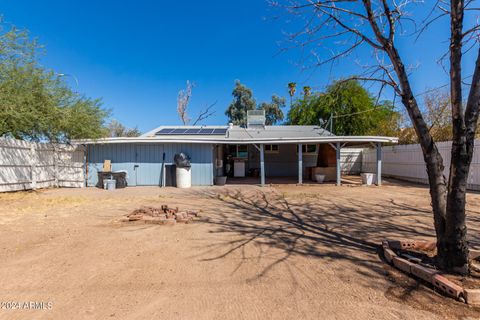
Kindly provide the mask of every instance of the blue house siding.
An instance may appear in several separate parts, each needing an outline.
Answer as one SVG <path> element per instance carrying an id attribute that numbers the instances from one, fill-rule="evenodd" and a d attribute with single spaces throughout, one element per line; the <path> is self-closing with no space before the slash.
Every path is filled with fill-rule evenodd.
<path id="1" fill-rule="evenodd" d="M 163 153 L 165 152 L 165 165 L 173 164 L 174 155 L 182 151 L 191 157 L 192 171 L 192 185 L 213 185 L 213 146 L 210 144 L 138 144 L 101 144 L 89 145 L 87 153 L 88 169 L 87 186 L 95 186 L 98 181 L 98 171 L 102 170 L 104 160 L 112 160 L 112 171 L 123 170 L 128 171 L 128 176 L 127 181 L 129 186 L 142 185 L 161 185 Z"/>

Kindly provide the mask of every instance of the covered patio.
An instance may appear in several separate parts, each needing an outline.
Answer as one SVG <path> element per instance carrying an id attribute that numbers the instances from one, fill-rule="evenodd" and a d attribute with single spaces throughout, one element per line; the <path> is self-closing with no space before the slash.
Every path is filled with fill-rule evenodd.
<path id="1" fill-rule="evenodd" d="M 217 175 L 222 175 L 223 169 L 228 176 L 229 184 L 259 184 L 263 187 L 267 184 L 303 184 L 314 179 L 315 174 L 319 173 L 328 176 L 327 181 L 332 182 L 339 186 L 348 181 L 342 181 L 342 165 L 341 152 L 343 148 L 350 147 L 365 148 L 372 147 L 376 149 L 376 167 L 375 173 L 377 177 L 376 184 L 380 186 L 382 182 L 382 157 L 381 148 L 383 143 L 394 143 L 394 138 L 380 137 L 354 137 L 325 136 L 315 139 L 297 139 L 296 143 L 285 138 L 266 141 L 256 141 L 248 144 L 243 141 L 236 144 L 224 145 L 217 145 L 216 158 L 225 164 L 226 169 L 217 168 Z M 241 152 L 225 154 L 232 146 L 236 146 L 237 150 L 243 150 Z M 237 174 L 237 163 L 242 164 L 243 174 Z"/>

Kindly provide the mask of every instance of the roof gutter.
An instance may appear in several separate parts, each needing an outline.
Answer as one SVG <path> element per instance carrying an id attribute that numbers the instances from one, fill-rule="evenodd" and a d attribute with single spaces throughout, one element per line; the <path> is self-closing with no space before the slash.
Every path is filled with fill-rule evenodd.
<path id="1" fill-rule="evenodd" d="M 107 144 L 130 143 L 181 143 L 204 144 L 257 144 L 261 143 L 274 144 L 287 144 L 310 143 L 334 143 L 338 142 L 357 143 L 368 143 L 372 142 L 383 143 L 398 143 L 398 137 L 370 136 L 320 136 L 322 137 L 288 138 L 272 138 L 238 139 L 215 139 L 207 138 L 185 139 L 180 139 L 176 138 L 172 139 L 159 138 L 155 137 L 135 137 L 92 139 L 78 140 L 72 141 L 72 143 L 89 145 L 87 144 Z"/>

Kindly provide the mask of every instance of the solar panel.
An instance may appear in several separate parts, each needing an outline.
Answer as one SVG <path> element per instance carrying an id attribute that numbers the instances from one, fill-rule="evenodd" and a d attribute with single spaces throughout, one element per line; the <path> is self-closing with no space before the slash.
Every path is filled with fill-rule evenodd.
<path id="1" fill-rule="evenodd" d="M 223 128 L 221 129 L 214 129 L 212 134 L 215 135 L 225 135 L 228 129 L 227 128 Z"/>
<path id="2" fill-rule="evenodd" d="M 156 131 L 156 135 L 225 135 L 228 129 L 226 128 L 218 128 L 214 129 L 210 128 L 199 128 L 191 129 L 193 128 L 188 129 L 184 128 L 164 128 L 157 132 Z"/>
<path id="3" fill-rule="evenodd" d="M 164 128 L 166 129 L 162 129 L 155 134 L 158 135 L 168 134 L 174 130 L 173 128 Z"/>
<path id="4" fill-rule="evenodd" d="M 187 129 L 185 133 L 186 134 L 199 134 L 197 133 L 201 130 L 199 129 Z"/>
<path id="5" fill-rule="evenodd" d="M 172 130 L 172 134 L 183 134 L 188 130 L 186 129 L 175 129 L 173 132 Z"/>
<path id="6" fill-rule="evenodd" d="M 213 133 L 214 129 L 201 129 L 198 134 L 205 135 L 209 135 Z"/>

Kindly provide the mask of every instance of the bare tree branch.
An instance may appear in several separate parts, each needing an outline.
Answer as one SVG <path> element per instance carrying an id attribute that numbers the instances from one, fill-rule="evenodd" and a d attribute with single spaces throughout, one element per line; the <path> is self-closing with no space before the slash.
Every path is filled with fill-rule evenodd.
<path id="1" fill-rule="evenodd" d="M 217 101 L 215 101 L 215 102 L 205 108 L 205 110 L 201 111 L 197 118 L 193 123 L 193 126 L 198 125 L 196 124 L 208 118 L 216 113 L 216 111 L 211 111 L 211 110 L 217 103 Z"/>

